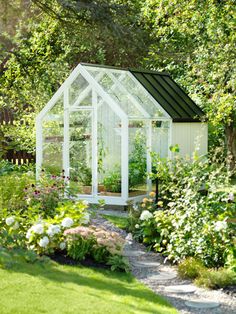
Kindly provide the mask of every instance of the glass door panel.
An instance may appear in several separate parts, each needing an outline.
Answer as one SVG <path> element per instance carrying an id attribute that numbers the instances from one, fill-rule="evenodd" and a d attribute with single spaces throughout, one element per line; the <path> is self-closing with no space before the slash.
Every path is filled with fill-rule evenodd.
<path id="1" fill-rule="evenodd" d="M 133 197 L 139 195 L 145 195 L 147 192 L 147 122 L 140 120 L 135 120 L 129 121 L 129 197 Z"/>
<path id="2" fill-rule="evenodd" d="M 69 150 L 70 174 L 70 181 L 73 188 L 74 188 L 81 194 L 92 195 L 92 110 L 78 110 L 70 113 L 70 118 L 69 131 L 70 135 Z"/>

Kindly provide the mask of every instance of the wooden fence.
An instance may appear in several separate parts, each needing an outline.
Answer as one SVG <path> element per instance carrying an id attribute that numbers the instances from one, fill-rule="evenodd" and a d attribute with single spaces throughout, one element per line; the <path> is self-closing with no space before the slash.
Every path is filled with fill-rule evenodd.
<path id="1" fill-rule="evenodd" d="M 6 150 L 6 153 L 3 158 L 5 160 L 7 160 L 17 165 L 28 164 L 34 162 L 35 162 L 35 155 L 27 152 L 25 151 L 16 151 L 12 149 L 8 149 L 10 150 Z M 0 111 L 0 125 L 3 124 L 13 124 L 14 119 L 14 115 L 13 111 L 7 108 L 2 108 Z"/>

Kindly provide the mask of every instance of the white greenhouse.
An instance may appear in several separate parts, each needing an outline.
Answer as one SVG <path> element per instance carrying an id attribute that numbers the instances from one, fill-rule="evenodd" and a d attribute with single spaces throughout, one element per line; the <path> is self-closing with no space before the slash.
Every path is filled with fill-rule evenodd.
<path id="1" fill-rule="evenodd" d="M 169 146 L 179 144 L 181 155 L 191 155 L 196 149 L 199 155 L 207 154 L 207 124 L 202 122 L 203 112 L 171 78 L 168 74 L 145 70 L 125 69 L 88 64 L 79 64 L 54 95 L 37 117 L 36 124 L 37 133 L 36 150 L 36 158 L 37 172 L 44 169 L 53 174 L 57 174 L 64 169 L 65 175 L 70 177 L 70 184 L 77 189 L 79 198 L 85 199 L 92 203 L 96 203 L 103 198 L 107 204 L 126 205 L 127 201 L 139 199 L 152 190 L 152 183 L 147 175 L 152 169 L 150 152 L 155 151 L 162 157 L 171 157 Z"/>

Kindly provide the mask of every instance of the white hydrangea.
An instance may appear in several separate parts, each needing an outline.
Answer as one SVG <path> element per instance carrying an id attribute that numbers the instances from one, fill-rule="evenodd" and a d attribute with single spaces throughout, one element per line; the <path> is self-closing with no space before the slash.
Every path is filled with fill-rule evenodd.
<path id="1" fill-rule="evenodd" d="M 90 214 L 89 213 L 85 213 L 81 219 L 82 220 L 80 220 L 82 224 L 88 224 L 90 220 Z"/>
<path id="2" fill-rule="evenodd" d="M 47 246 L 49 243 L 49 238 L 46 236 L 44 236 L 41 240 L 40 238 L 39 245 L 39 246 L 43 248 L 47 247 Z"/>
<path id="3" fill-rule="evenodd" d="M 8 226 L 10 226 L 15 222 L 15 218 L 13 217 L 8 217 L 8 219 L 7 217 L 5 221 Z"/>
<path id="4" fill-rule="evenodd" d="M 61 250 L 64 250 L 66 247 L 66 243 L 65 242 L 61 242 L 59 246 Z"/>
<path id="5" fill-rule="evenodd" d="M 140 218 L 140 220 L 144 221 L 147 220 L 151 219 L 153 216 L 153 214 L 147 210 L 145 210 L 141 213 Z"/>
<path id="6" fill-rule="evenodd" d="M 26 236 L 26 238 L 29 239 L 30 239 L 30 238 L 32 235 L 32 228 L 31 228 L 27 231 Z"/>
<path id="7" fill-rule="evenodd" d="M 50 225 L 49 226 L 47 231 L 47 235 L 48 233 L 49 237 L 53 237 L 54 235 L 59 233 L 61 232 L 61 228 L 60 225 L 56 225 L 52 224 Z"/>
<path id="8" fill-rule="evenodd" d="M 225 230 L 227 227 L 227 222 L 225 221 L 217 221 L 214 226 L 215 231 L 219 232 Z"/>
<path id="9" fill-rule="evenodd" d="M 37 234 L 43 234 L 44 230 L 44 228 L 43 224 L 39 223 L 31 227 L 32 231 Z"/>
<path id="10" fill-rule="evenodd" d="M 64 228 L 68 228 L 72 226 L 74 222 L 72 218 L 67 217 L 63 219 L 61 224 Z"/>

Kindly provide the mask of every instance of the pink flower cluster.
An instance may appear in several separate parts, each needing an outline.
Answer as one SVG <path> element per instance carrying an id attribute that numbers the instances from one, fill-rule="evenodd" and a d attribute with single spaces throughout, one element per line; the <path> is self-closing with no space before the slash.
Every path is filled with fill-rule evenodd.
<path id="1" fill-rule="evenodd" d="M 112 255 L 117 254 L 121 254 L 124 244 L 125 240 L 121 238 L 119 234 L 115 232 L 110 232 L 105 229 L 96 227 L 92 225 L 88 227 L 81 226 L 74 228 L 68 229 L 64 231 L 64 235 L 67 236 L 74 236 L 79 235 L 85 239 L 89 239 L 93 238 L 95 241 L 94 247 L 105 247 Z"/>

